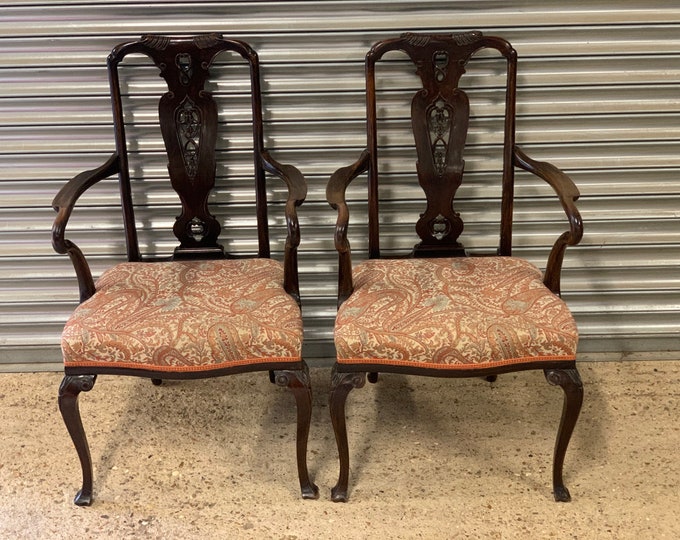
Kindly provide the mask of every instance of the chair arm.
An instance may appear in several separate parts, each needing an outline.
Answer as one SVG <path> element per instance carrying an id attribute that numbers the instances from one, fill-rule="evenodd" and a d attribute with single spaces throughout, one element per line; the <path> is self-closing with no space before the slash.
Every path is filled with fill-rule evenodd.
<path id="1" fill-rule="evenodd" d="M 370 153 L 366 148 L 356 162 L 351 165 L 336 170 L 332 175 L 327 185 L 326 194 L 328 202 L 338 213 L 334 236 L 335 247 L 339 255 L 338 307 L 349 297 L 353 290 L 352 269 L 350 244 L 347 236 L 349 221 L 349 210 L 346 200 L 346 190 L 350 183 L 359 175 L 368 170 L 370 162 Z"/>
<path id="2" fill-rule="evenodd" d="M 303 203 L 307 195 L 307 184 L 301 172 L 295 166 L 278 163 L 267 150 L 263 150 L 261 155 L 264 169 L 268 172 L 282 179 L 288 187 L 288 196 L 285 209 L 285 215 L 287 227 L 287 235 L 285 244 L 284 263 L 284 289 L 300 303 L 297 254 L 297 249 L 300 242 L 300 231 L 297 213 L 297 207 Z"/>
<path id="3" fill-rule="evenodd" d="M 560 278 L 563 259 L 567 246 L 577 245 L 583 237 L 583 223 L 575 202 L 580 197 L 580 192 L 570 177 L 550 163 L 533 160 L 526 155 L 517 145 L 514 149 L 514 161 L 517 166 L 545 180 L 554 190 L 558 196 L 569 221 L 570 230 L 565 232 L 557 239 L 552 248 L 549 256 L 544 278 L 544 284 L 555 293 L 560 295 Z"/>
<path id="4" fill-rule="evenodd" d="M 81 302 L 92 296 L 95 291 L 94 283 L 88 263 L 78 246 L 65 238 L 65 230 L 72 211 L 79 197 L 89 188 L 101 180 L 119 172 L 119 161 L 118 156 L 115 152 L 103 165 L 95 169 L 82 172 L 70 180 L 62 187 L 53 200 L 52 206 L 58 213 L 52 228 L 52 244 L 55 251 L 61 254 L 68 254 L 74 266 L 79 285 L 80 297 Z"/>

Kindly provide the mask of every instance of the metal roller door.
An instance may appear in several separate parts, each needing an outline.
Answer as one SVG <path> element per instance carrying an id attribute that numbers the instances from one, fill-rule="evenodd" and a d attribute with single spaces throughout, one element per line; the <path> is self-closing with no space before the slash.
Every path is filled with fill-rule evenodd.
<path id="1" fill-rule="evenodd" d="M 405 32 L 444 32 L 477 30 L 506 37 L 519 52 L 517 141 L 531 156 L 553 162 L 569 173 L 579 186 L 586 234 L 581 245 L 567 252 L 563 277 L 563 295 L 575 313 L 581 333 L 581 354 L 598 358 L 677 357 L 680 314 L 680 7 L 677 3 L 651 0 L 554 3 L 532 0 L 511 3 L 491 0 L 269 2 L 53 1 L 45 3 L 17 0 L 0 5 L 0 371 L 60 369 L 59 334 L 78 297 L 75 278 L 68 258 L 54 253 L 50 245 L 51 199 L 65 181 L 82 170 L 101 164 L 114 148 L 105 59 L 114 44 L 148 33 L 194 33 L 215 31 L 247 41 L 261 54 L 267 145 L 279 161 L 295 164 L 310 182 L 308 201 L 300 210 L 302 233 L 300 263 L 308 358 L 332 357 L 336 257 L 332 242 L 334 214 L 325 201 L 325 185 L 332 171 L 355 160 L 365 143 L 363 57 L 373 42 Z M 473 110 L 461 212 L 475 238 L 473 249 L 493 246 L 491 212 L 496 200 L 494 185 L 500 109 L 498 72 L 491 59 L 481 58 L 469 71 L 470 81 L 482 85 L 475 95 L 484 105 Z M 95 274 L 124 256 L 116 182 L 104 182 L 87 195 L 74 215 L 71 235 L 90 256 Z M 555 234 L 565 226 L 560 206 L 539 181 L 518 174 L 516 233 L 517 252 L 542 265 Z M 407 142 L 397 129 L 408 120 L 408 107 L 390 90 L 413 86 L 413 75 L 396 61 L 384 71 L 385 99 L 396 107 L 385 121 L 389 127 L 382 154 L 396 158 L 385 172 L 396 190 L 413 167 L 401 149 Z M 147 243 L 160 252 L 169 247 L 152 232 L 152 225 L 173 219 L 172 197 L 161 182 L 162 161 L 152 140 L 146 158 L 140 150 L 139 178 L 149 190 L 139 204 L 142 218 L 149 217 Z M 231 219 L 246 231 L 250 221 L 244 217 L 247 168 L 240 161 L 246 138 L 238 129 L 244 120 L 238 111 L 229 120 L 236 130 L 223 149 L 233 156 L 237 182 L 231 195 L 224 187 L 222 203 L 229 207 Z M 400 215 L 421 211 L 414 192 L 403 190 L 390 215 L 397 249 Z M 362 180 L 350 191 L 356 223 L 361 217 Z M 140 70 L 135 81 L 140 86 L 161 84 L 156 75 Z M 238 86 L 216 89 L 238 97 Z M 361 228 L 353 245 L 362 256 Z M 140 112 L 139 132 L 144 132 L 144 114 Z"/>

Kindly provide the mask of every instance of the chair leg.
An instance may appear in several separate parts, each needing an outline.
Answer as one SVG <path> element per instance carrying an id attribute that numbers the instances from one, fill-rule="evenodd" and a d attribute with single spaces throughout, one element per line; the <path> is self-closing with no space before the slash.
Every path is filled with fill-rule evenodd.
<path id="1" fill-rule="evenodd" d="M 553 494 L 556 502 L 569 502 L 571 498 L 570 494 L 563 481 L 562 475 L 565 456 L 569 442 L 581 410 L 583 398 L 583 385 L 579 374 L 576 368 L 569 369 L 548 369 L 544 370 L 547 381 L 553 385 L 559 385 L 564 390 L 564 401 L 561 419 L 555 446 L 553 462 Z"/>
<path id="2" fill-rule="evenodd" d="M 346 502 L 348 498 L 349 460 L 349 451 L 347 435 L 345 407 L 347 397 L 352 388 L 362 388 L 365 383 L 365 373 L 340 373 L 334 367 L 332 375 L 330 397 L 330 412 L 339 454 L 339 478 L 336 485 L 331 489 L 331 497 L 333 502 Z"/>
<path id="3" fill-rule="evenodd" d="M 84 375 L 72 376 L 66 375 L 60 385 L 58 399 L 59 408 L 80 460 L 82 471 L 82 487 L 75 496 L 74 503 L 79 506 L 89 506 L 92 502 L 92 486 L 93 482 L 92 465 L 88 444 L 81 420 L 78 403 L 78 396 L 81 391 L 88 391 L 92 389 L 96 381 L 96 375 Z"/>
<path id="4" fill-rule="evenodd" d="M 318 487 L 310 480 L 307 464 L 307 445 L 311 422 L 312 408 L 312 392 L 308 368 L 305 363 L 303 370 L 283 370 L 270 372 L 270 376 L 277 385 L 290 388 L 295 397 L 297 409 L 297 431 L 296 446 L 298 474 L 303 499 L 317 499 L 319 495 Z"/>
<path id="5" fill-rule="evenodd" d="M 378 372 L 370 372 L 367 377 L 368 381 L 373 384 L 377 383 L 378 382 L 379 374 Z"/>

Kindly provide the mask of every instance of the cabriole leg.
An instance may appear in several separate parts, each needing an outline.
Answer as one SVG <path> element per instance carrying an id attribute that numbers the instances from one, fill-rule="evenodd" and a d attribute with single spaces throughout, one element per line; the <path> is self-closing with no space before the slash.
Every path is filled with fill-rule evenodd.
<path id="1" fill-rule="evenodd" d="M 278 385 L 290 388 L 295 397 L 297 409 L 297 434 L 296 443 L 298 475 L 303 499 L 317 499 L 319 494 L 318 488 L 310 479 L 307 464 L 307 446 L 312 414 L 312 393 L 308 368 L 305 363 L 304 369 L 295 371 L 285 370 L 270 372 L 270 376 L 273 375 L 274 382 Z"/>
<path id="2" fill-rule="evenodd" d="M 555 446 L 553 464 L 553 492 L 555 500 L 559 502 L 567 502 L 571 500 L 570 494 L 563 481 L 562 475 L 565 456 L 568 445 L 581 410 L 583 398 L 583 385 L 579 374 L 576 368 L 569 369 L 548 369 L 544 370 L 547 381 L 551 384 L 563 387 L 564 395 L 563 409 Z"/>
<path id="3" fill-rule="evenodd" d="M 82 469 L 82 487 L 75 496 L 74 503 L 80 506 L 89 506 L 92 502 L 92 464 L 88 444 L 81 420 L 78 403 L 79 392 L 92 390 L 96 380 L 96 375 L 82 375 L 72 376 L 66 375 L 60 386 L 58 400 L 59 408 L 68 431 L 76 449 Z"/>
<path id="4" fill-rule="evenodd" d="M 349 463 L 349 451 L 347 435 L 345 408 L 347 396 L 352 389 L 363 387 L 366 379 L 366 373 L 340 373 L 333 367 L 330 396 L 330 412 L 339 454 L 339 478 L 336 485 L 331 489 L 331 497 L 333 502 L 346 502 L 348 497 Z"/>

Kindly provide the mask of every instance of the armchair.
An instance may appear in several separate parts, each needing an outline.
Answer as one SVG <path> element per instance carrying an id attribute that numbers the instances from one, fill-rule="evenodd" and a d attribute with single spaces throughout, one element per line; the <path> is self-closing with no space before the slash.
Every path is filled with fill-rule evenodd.
<path id="1" fill-rule="evenodd" d="M 408 34 L 376 43 L 366 55 L 367 147 L 356 162 L 333 173 L 327 187 L 327 200 L 338 213 L 334 242 L 339 255 L 338 310 L 334 333 L 337 357 L 333 370 L 330 395 L 330 412 L 337 442 L 340 466 L 338 482 L 331 492 L 333 501 L 348 500 L 349 450 L 345 412 L 346 401 L 351 390 L 378 379 L 378 372 L 441 377 L 482 377 L 492 379 L 505 372 L 541 369 L 550 384 L 558 385 L 564 390 L 564 406 L 556 441 L 553 464 L 553 493 L 556 501 L 571 500 L 562 475 L 565 453 L 582 405 L 583 387 L 575 362 L 578 337 L 577 326 L 565 302 L 560 297 L 560 273 L 566 247 L 578 244 L 583 234 L 582 220 L 575 205 L 580 193 L 570 178 L 551 164 L 530 159 L 515 143 L 515 116 L 517 53 L 506 40 L 476 32 L 444 35 Z M 490 254 L 471 253 L 462 243 L 464 214 L 457 211 L 456 193 L 465 180 L 465 146 L 470 119 L 470 96 L 458 85 L 472 56 L 482 50 L 503 58 L 506 66 L 503 127 L 500 213 L 497 250 Z M 414 225 L 418 243 L 408 252 L 395 255 L 392 248 L 382 249 L 386 239 L 381 234 L 381 211 L 389 194 L 398 194 L 398 187 L 386 188 L 380 167 L 391 157 L 380 156 L 379 132 L 389 123 L 378 121 L 376 64 L 387 54 L 399 52 L 414 64 L 422 85 L 411 100 L 410 122 L 415 146 L 417 181 L 424 194 L 424 209 Z M 554 241 L 544 273 L 528 261 L 513 254 L 514 169 L 526 170 L 552 186 L 566 214 L 569 228 Z M 348 185 L 361 174 L 367 173 L 368 195 L 368 259 L 353 266 L 349 238 Z"/>
<path id="2" fill-rule="evenodd" d="M 258 55 L 248 44 L 214 34 L 191 37 L 147 36 L 115 47 L 107 60 L 115 131 L 116 152 L 101 166 L 73 177 L 57 194 L 52 205 L 58 213 L 53 228 L 53 249 L 71 258 L 77 276 L 81 302 L 64 327 L 62 342 L 65 375 L 59 389 L 59 408 L 78 454 L 82 470 L 82 486 L 75 498 L 76 505 L 90 505 L 93 497 L 92 462 L 78 407 L 79 393 L 92 390 L 98 375 L 124 375 L 150 378 L 157 385 L 164 379 L 194 379 L 260 371 L 268 372 L 272 382 L 291 389 L 297 404 L 297 470 L 303 498 L 316 498 L 318 490 L 309 477 L 305 456 L 311 416 L 311 389 L 307 365 L 301 356 L 302 330 L 296 253 L 300 238 L 296 209 L 304 201 L 307 189 L 303 176 L 294 166 L 278 164 L 264 148 Z M 158 102 L 158 120 L 166 157 L 169 180 L 181 203 L 181 211 L 172 228 L 177 244 L 171 256 L 149 255 L 140 247 L 140 232 L 132 190 L 129 141 L 125 131 L 134 112 L 127 111 L 123 98 L 130 87 L 122 83 L 118 68 L 129 55 L 149 57 L 168 86 Z M 207 85 L 211 79 L 215 60 L 222 52 L 242 59 L 249 74 L 249 106 L 252 116 L 253 179 L 256 252 L 239 253 L 225 248 L 218 242 L 224 221 L 212 214 L 211 193 L 215 189 L 218 154 L 215 148 L 223 126 L 218 121 L 218 105 Z M 66 237 L 68 221 L 81 195 L 100 181 L 113 176 L 118 177 L 128 260 L 107 269 L 96 282 L 82 249 Z M 271 257 L 268 221 L 267 173 L 282 180 L 288 192 L 283 207 L 287 234 L 281 262 Z"/>

